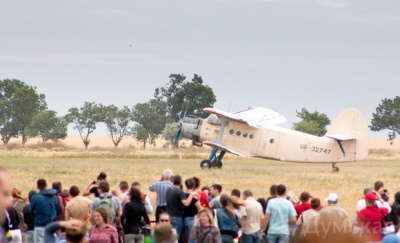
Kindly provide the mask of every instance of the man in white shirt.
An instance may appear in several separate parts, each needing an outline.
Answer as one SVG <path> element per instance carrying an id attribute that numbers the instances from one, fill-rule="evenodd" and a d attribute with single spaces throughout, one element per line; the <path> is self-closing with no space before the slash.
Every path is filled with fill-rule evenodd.
<path id="1" fill-rule="evenodd" d="M 304 211 L 299 217 L 296 224 L 297 226 L 297 230 L 301 230 L 300 236 L 304 236 L 310 233 L 315 233 L 318 229 L 318 225 L 319 214 L 317 211 L 320 205 L 320 200 L 317 198 L 313 198 L 311 201 L 311 209 Z"/>
<path id="2" fill-rule="evenodd" d="M 245 214 L 243 214 L 241 219 L 242 223 L 242 230 L 241 243 L 258 243 L 260 239 L 260 232 L 261 234 L 260 225 L 261 221 L 263 218 L 263 210 L 261 205 L 253 196 L 252 192 L 249 190 L 245 190 L 243 193 L 243 198 L 245 202 Z"/>

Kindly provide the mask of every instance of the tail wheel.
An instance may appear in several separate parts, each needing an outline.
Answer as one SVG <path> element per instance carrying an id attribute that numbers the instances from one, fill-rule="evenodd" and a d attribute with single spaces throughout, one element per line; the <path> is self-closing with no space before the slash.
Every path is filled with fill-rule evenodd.
<path id="1" fill-rule="evenodd" d="M 207 160 L 203 160 L 202 162 L 201 160 L 200 167 L 203 169 L 210 169 L 211 167 L 211 161 Z"/>

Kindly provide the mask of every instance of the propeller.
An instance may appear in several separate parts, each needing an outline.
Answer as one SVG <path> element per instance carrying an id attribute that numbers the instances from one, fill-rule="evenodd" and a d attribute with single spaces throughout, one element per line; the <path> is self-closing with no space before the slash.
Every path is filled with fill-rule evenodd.
<path id="1" fill-rule="evenodd" d="M 182 131 L 183 120 L 186 118 L 187 110 L 187 106 L 184 112 L 183 117 L 181 117 L 182 112 L 180 112 L 178 118 L 179 116 L 178 126 L 178 130 L 176 134 L 175 138 L 173 142 L 173 146 L 174 148 L 178 148 L 178 144 Z"/>

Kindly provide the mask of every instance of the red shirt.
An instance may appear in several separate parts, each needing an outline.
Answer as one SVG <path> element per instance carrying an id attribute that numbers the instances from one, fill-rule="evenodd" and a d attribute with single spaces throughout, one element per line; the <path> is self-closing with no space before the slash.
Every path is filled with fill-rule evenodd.
<path id="1" fill-rule="evenodd" d="M 358 212 L 357 221 L 358 226 L 363 229 L 362 230 L 362 234 L 367 237 L 369 241 L 377 242 L 382 240 L 382 226 L 381 224 L 382 218 L 388 214 L 388 209 L 386 208 L 379 208 L 376 206 L 367 206 L 367 207 Z"/>
<path id="2" fill-rule="evenodd" d="M 207 194 L 203 192 L 199 191 L 198 194 L 199 194 L 199 198 L 201 206 L 205 208 L 210 208 L 210 207 Z"/>
<path id="3" fill-rule="evenodd" d="M 296 218 L 297 216 L 297 220 L 303 212 L 307 210 L 311 209 L 311 204 L 309 203 L 305 203 L 307 204 L 297 204 L 293 207 L 295 207 L 295 210 L 297 214 Z"/>

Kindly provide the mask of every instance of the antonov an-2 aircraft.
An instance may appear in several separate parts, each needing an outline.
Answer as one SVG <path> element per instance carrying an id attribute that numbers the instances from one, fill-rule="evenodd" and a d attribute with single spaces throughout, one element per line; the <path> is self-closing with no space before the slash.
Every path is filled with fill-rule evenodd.
<path id="1" fill-rule="evenodd" d="M 179 129 L 175 143 L 177 143 L 180 135 L 191 140 L 193 144 L 198 146 L 207 145 L 212 147 L 213 149 L 208 159 L 201 162 L 201 168 L 222 168 L 222 158 L 226 152 L 241 156 L 247 156 L 291 162 L 322 163 L 331 163 L 334 172 L 340 172 L 337 163 L 352 162 L 362 160 L 368 155 L 368 130 L 366 122 L 361 112 L 353 108 L 345 109 L 334 121 L 325 135 L 320 137 L 276 126 L 287 121 L 283 116 L 269 109 L 258 107 L 235 113 L 231 113 L 209 108 L 202 109 L 211 115 L 205 119 L 189 116 L 185 117 L 179 124 Z"/>

